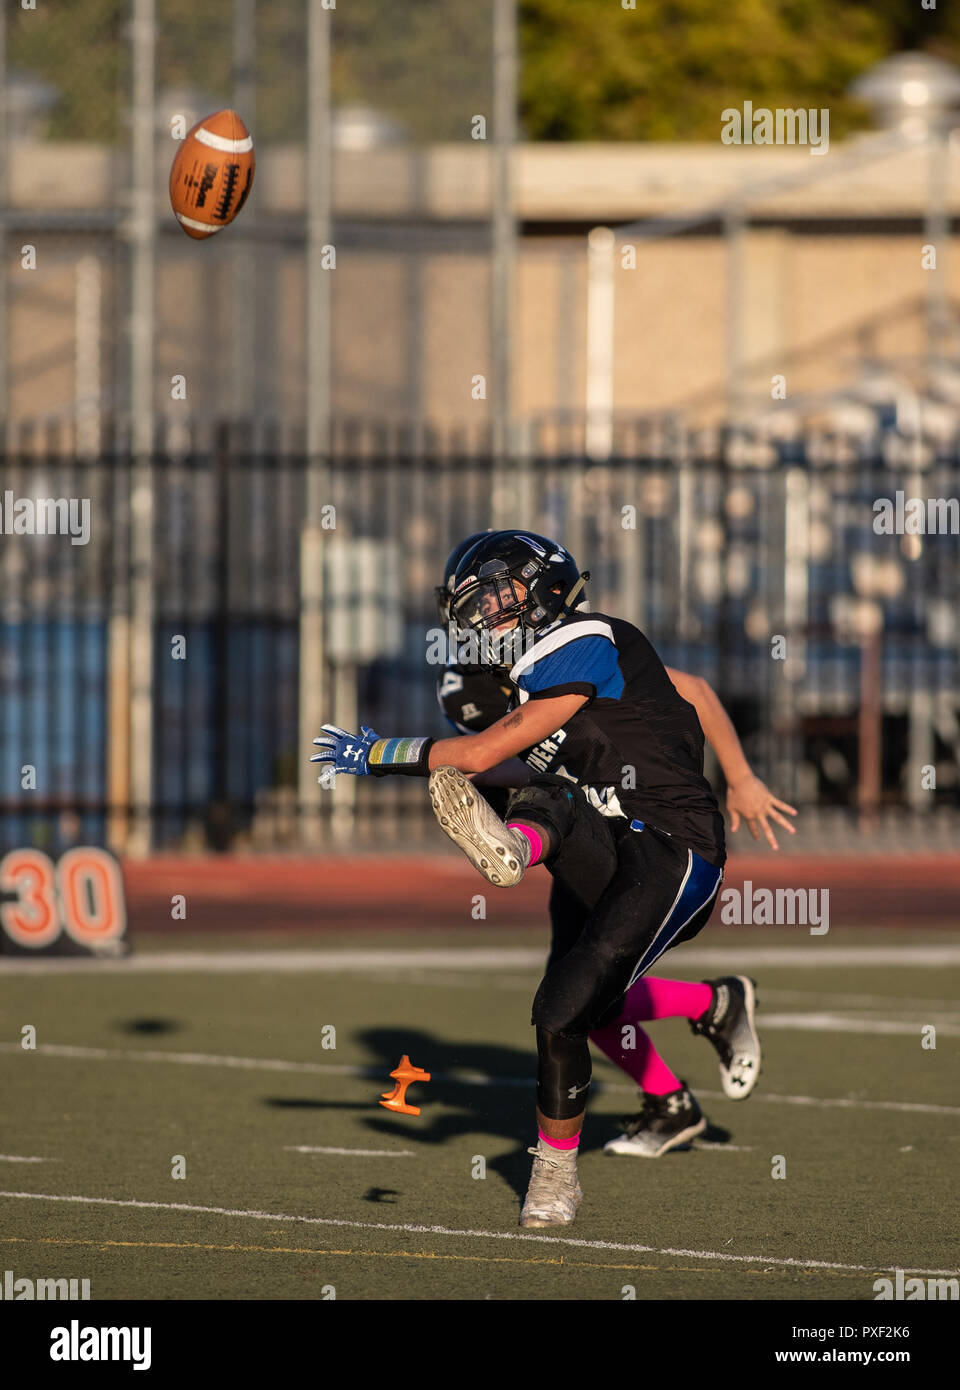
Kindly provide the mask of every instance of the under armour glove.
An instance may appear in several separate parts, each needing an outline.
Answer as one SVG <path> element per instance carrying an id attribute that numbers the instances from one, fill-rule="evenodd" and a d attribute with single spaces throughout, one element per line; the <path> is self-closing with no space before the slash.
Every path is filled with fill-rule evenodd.
<path id="1" fill-rule="evenodd" d="M 336 774 L 383 776 L 391 774 L 429 776 L 428 757 L 433 738 L 381 738 L 370 726 L 362 726 L 359 736 L 332 725 L 323 725 L 324 734 L 312 741 L 321 751 L 311 756 L 311 761 L 325 764 L 324 772 L 332 766 Z"/>

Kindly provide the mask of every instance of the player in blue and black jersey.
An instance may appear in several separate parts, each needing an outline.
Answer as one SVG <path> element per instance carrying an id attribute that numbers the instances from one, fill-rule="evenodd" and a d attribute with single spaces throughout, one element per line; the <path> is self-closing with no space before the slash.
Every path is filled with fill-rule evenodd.
<path id="1" fill-rule="evenodd" d="M 631 992 L 629 1029 L 610 1027 L 591 1030 L 590 1040 L 637 1083 L 642 1109 L 624 1120 L 624 1132 L 604 1144 L 605 1153 L 656 1158 L 702 1134 L 708 1125 L 695 1095 L 664 1061 L 641 1023 L 676 1015 L 695 1021 L 704 1012 L 703 999 L 713 1000 L 709 991 L 646 975 Z M 757 840 L 763 832 L 774 849 L 778 847 L 768 820 L 773 815 L 793 833 L 778 809 L 793 810 L 777 800 L 751 770 L 733 726 L 715 692 L 703 678 L 665 666 L 666 673 L 679 694 L 694 707 L 704 733 L 720 763 L 728 785 L 728 810 L 735 831 L 742 815 Z M 481 732 L 505 716 L 517 701 L 506 669 L 457 661 L 455 648 L 437 684 L 437 700 L 449 724 L 459 733 Z M 565 953 L 585 925 L 586 909 L 557 876 L 553 878 L 550 891 L 551 961 Z M 501 819 L 505 814 L 511 788 L 527 785 L 535 771 L 523 759 L 542 762 L 543 749 L 530 749 L 500 768 L 472 779 Z M 451 629 L 450 607 L 458 565 L 472 547 L 492 534 L 481 532 L 467 537 L 452 549 L 444 568 L 444 582 L 434 592 L 444 630 Z M 757 1079 L 757 1070 L 721 1048 L 721 1076 L 726 1094 L 737 1099 L 747 1098 Z M 738 994 L 747 999 L 752 983 L 743 977 L 726 977 L 705 982 L 736 1008 Z M 553 545 L 547 538 L 524 532 L 543 549 Z M 575 612 L 590 613 L 583 590 Z"/>
<path id="2" fill-rule="evenodd" d="M 681 697 L 643 633 L 620 619 L 577 611 L 585 580 L 564 548 L 523 533 L 500 533 L 480 539 L 458 565 L 451 610 L 457 629 L 514 650 L 507 676 L 517 707 L 480 732 L 449 739 L 383 739 L 364 726 L 359 737 L 327 725 L 315 758 L 345 773 L 427 775 L 439 824 L 492 884 L 518 883 L 527 867 L 542 861 L 576 906 L 565 931 L 555 926 L 554 948 L 533 1005 L 539 1057 L 537 1117 L 540 1137 L 521 1225 L 544 1226 L 573 1221 L 581 1194 L 576 1172 L 576 1151 L 590 1079 L 588 1038 L 600 1042 L 640 1018 L 683 1015 L 716 1046 L 733 1094 L 745 1094 L 754 1082 L 759 1061 L 750 982 L 738 977 L 697 985 L 643 978 L 665 949 L 697 934 L 710 915 L 721 880 L 725 853 L 722 818 L 703 771 L 703 734 L 694 708 Z M 513 792 L 501 818 L 470 781 L 519 755 L 536 775 Z M 686 1002 L 652 998 L 654 984 L 692 993 Z"/>

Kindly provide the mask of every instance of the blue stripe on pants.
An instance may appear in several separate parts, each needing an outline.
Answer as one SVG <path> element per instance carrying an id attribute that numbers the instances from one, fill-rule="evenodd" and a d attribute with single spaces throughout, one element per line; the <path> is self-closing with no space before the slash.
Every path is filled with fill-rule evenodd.
<path id="1" fill-rule="evenodd" d="M 632 974 L 627 989 L 635 983 L 673 943 L 683 929 L 716 895 L 723 877 L 723 870 L 708 863 L 689 849 L 687 870 L 674 904 Z"/>

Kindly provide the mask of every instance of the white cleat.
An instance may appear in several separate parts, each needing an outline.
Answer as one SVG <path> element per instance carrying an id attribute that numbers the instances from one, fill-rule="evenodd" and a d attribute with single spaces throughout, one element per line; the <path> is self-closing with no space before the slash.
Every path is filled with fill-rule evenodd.
<path id="1" fill-rule="evenodd" d="M 527 1150 L 534 1158 L 532 1173 L 519 1223 L 522 1228 L 545 1228 L 573 1222 L 583 1195 L 578 1179 L 576 1162 L 577 1151 L 556 1150 L 540 1142 Z"/>
<path id="2" fill-rule="evenodd" d="M 492 884 L 499 886 L 514 886 L 519 883 L 529 862 L 530 846 L 526 837 L 508 828 L 465 775 L 453 767 L 443 766 L 435 769 L 429 778 L 429 790 L 434 813 L 441 827 L 450 839 L 463 851 L 474 866 Z"/>
<path id="3" fill-rule="evenodd" d="M 756 998 L 755 982 L 743 975 L 704 981 L 714 990 L 711 1005 L 699 1019 L 690 1021 L 691 1031 L 707 1038 L 717 1052 L 724 1095 L 734 1100 L 744 1099 L 750 1095 L 759 1078 L 762 1057 L 760 1040 L 755 1026 Z"/>

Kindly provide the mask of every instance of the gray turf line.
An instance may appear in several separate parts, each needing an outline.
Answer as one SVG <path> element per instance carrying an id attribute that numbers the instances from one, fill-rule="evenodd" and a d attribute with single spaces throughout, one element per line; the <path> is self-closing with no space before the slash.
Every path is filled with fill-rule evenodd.
<path id="1" fill-rule="evenodd" d="M 952 1269 L 926 1269 L 879 1265 L 874 1266 L 767 1256 L 741 1255 L 723 1252 L 654 1247 L 642 1245 L 520 1233 L 448 1228 L 436 1225 L 360 1222 L 346 1219 L 300 1216 L 256 1210 L 230 1209 L 201 1205 L 69 1195 L 0 1191 L 0 1198 L 19 1199 L 183 1212 L 286 1222 L 297 1224 L 468 1238 L 508 1240 L 565 1245 L 586 1249 L 712 1259 L 724 1262 L 773 1265 L 806 1269 L 825 1269 L 879 1274 L 892 1273 L 899 1269 L 906 1275 L 951 1277 L 960 1274 L 960 1267 Z"/>

